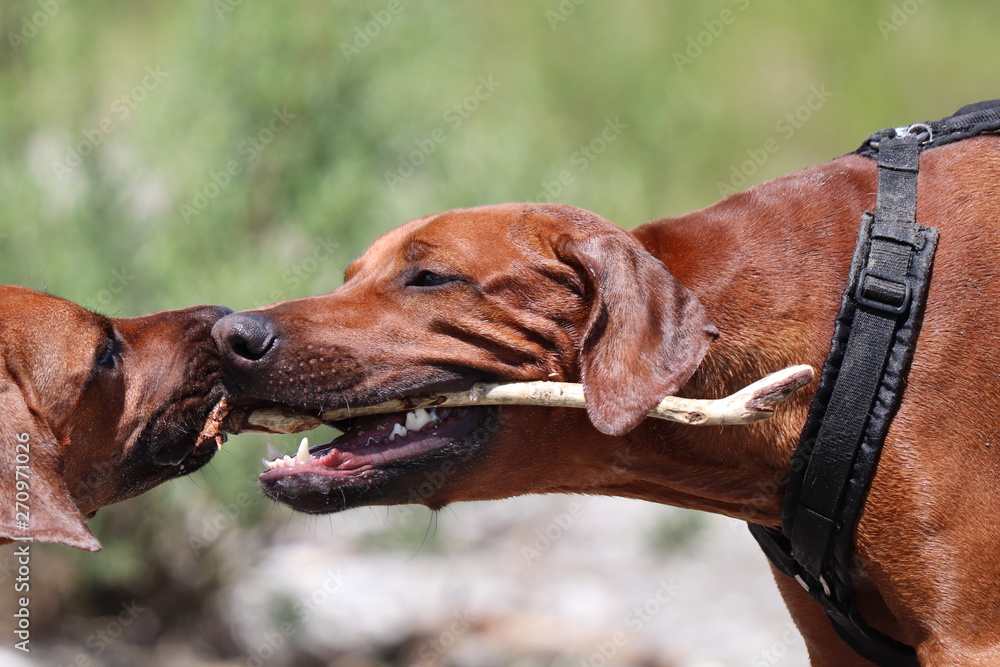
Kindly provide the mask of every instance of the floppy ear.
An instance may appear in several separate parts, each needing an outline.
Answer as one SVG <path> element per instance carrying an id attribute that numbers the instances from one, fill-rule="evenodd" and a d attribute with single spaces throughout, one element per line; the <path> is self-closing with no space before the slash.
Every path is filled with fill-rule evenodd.
<path id="1" fill-rule="evenodd" d="M 89 529 L 83 516 L 75 504 L 63 479 L 60 448 L 55 437 L 41 418 L 30 410 L 19 387 L 7 377 L 0 377 L 0 478 L 0 541 L 29 538 L 34 541 L 61 543 L 88 551 L 100 551 L 100 543 Z"/>
<path id="2" fill-rule="evenodd" d="M 581 356 L 581 376 L 590 420 L 599 431 L 609 435 L 620 436 L 633 429 L 664 396 L 675 393 L 694 373 L 718 332 L 708 319 L 703 306 L 693 293 L 679 284 L 662 263 L 625 233 L 601 233 L 569 240 L 562 245 L 563 259 L 584 269 L 589 286 L 590 314 L 583 337 Z"/>

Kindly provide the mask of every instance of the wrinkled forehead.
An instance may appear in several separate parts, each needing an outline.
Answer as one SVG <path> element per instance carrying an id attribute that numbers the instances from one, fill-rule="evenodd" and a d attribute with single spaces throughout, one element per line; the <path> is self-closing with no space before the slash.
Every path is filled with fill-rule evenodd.
<path id="1" fill-rule="evenodd" d="M 469 209 L 461 209 L 413 220 L 387 233 L 375 241 L 362 257 L 348 267 L 346 278 L 373 270 L 382 270 L 427 262 L 440 262 L 472 272 L 496 270 L 532 255 L 552 256 L 552 238 L 566 231 L 567 223 L 526 205 L 498 205 Z"/>

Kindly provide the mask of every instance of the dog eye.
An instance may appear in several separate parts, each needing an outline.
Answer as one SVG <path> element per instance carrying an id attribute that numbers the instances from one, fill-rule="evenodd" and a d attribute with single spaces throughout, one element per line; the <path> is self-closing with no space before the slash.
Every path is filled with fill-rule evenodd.
<path id="1" fill-rule="evenodd" d="M 108 369 L 113 369 L 116 365 L 121 349 L 120 342 L 115 338 L 109 338 L 106 345 L 95 361 L 97 367 Z"/>
<path id="2" fill-rule="evenodd" d="M 439 286 L 458 281 L 458 278 L 447 276 L 430 271 L 424 270 L 415 275 L 407 284 L 408 286 L 423 287 L 430 287 Z"/>

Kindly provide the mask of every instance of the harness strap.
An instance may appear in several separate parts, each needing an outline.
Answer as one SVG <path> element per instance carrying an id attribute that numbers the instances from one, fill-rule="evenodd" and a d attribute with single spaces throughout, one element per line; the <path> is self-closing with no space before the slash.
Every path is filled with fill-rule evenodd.
<path id="1" fill-rule="evenodd" d="M 855 255 L 850 291 L 844 301 L 852 319 L 839 368 L 828 399 L 811 407 L 819 419 L 808 422 L 798 455 L 806 466 L 797 490 L 790 490 L 796 504 L 785 507 L 784 517 L 795 558 L 813 577 L 821 577 L 841 526 L 853 526 L 860 510 L 860 494 L 848 495 L 851 483 L 866 491 L 873 477 L 881 444 L 901 398 L 902 382 L 909 365 L 938 232 L 914 223 L 920 137 L 909 134 L 884 140 L 878 153 L 879 179 L 876 215 L 864 215 L 861 237 Z"/>
<path id="2" fill-rule="evenodd" d="M 1000 130 L 1000 98 L 964 106 L 953 115 L 938 121 L 923 123 L 913 126 L 925 128 L 928 132 L 928 138 L 921 146 L 921 151 L 966 139 L 985 133 L 992 133 Z M 887 128 L 871 134 L 855 153 L 872 159 L 877 154 L 881 139 L 895 137 L 899 129 Z"/>
<path id="3" fill-rule="evenodd" d="M 840 637 L 862 656 L 881 665 L 906 667 L 918 665 L 915 650 L 868 626 L 857 609 L 850 574 L 853 556 L 853 530 L 876 468 L 882 443 L 902 395 L 903 384 L 912 355 L 924 303 L 938 230 L 917 225 L 915 217 L 920 145 L 929 133 L 906 132 L 879 139 L 877 150 L 879 179 L 876 214 L 864 214 L 850 276 L 836 324 L 832 346 L 793 461 L 784 504 L 782 532 L 751 525 L 751 531 L 778 569 L 796 578 L 822 606 Z"/>
<path id="4" fill-rule="evenodd" d="M 829 352 L 790 469 L 783 510 L 781 531 L 750 523 L 750 530 L 776 569 L 798 580 L 826 612 L 839 636 L 861 656 L 886 667 L 915 667 L 918 663 L 915 650 L 868 626 L 857 607 L 851 577 L 854 563 L 854 529 L 875 471 L 885 435 L 900 403 L 921 320 L 938 233 L 936 229 L 917 225 L 915 215 L 920 151 L 988 132 L 1000 132 L 1000 99 L 966 106 L 954 115 L 939 121 L 883 130 L 872 134 L 855 153 L 878 160 L 878 188 L 876 212 L 863 214 L 857 244 Z"/>

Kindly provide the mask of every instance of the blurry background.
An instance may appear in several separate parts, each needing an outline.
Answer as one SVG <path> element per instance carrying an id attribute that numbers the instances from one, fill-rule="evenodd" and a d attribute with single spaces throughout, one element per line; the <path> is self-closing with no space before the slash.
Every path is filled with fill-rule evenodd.
<path id="1" fill-rule="evenodd" d="M 125 316 L 208 301 L 240 309 L 334 289 L 345 265 L 381 233 L 409 219 L 448 208 L 514 200 L 560 200 L 593 210 L 626 227 L 702 207 L 737 189 L 852 151 L 874 129 L 945 116 L 964 104 L 998 96 L 996 32 L 1000 6 L 969 2 L 843 0 L 831 3 L 552 0 L 495 3 L 382 0 L 254 4 L 240 0 L 3 0 L 0 17 L 0 280 L 51 291 L 106 314 Z M 727 520 L 631 501 L 577 497 L 526 498 L 449 508 L 435 515 L 418 508 L 363 510 L 312 518 L 262 500 L 255 483 L 264 439 L 240 435 L 203 471 L 99 514 L 92 525 L 105 550 L 95 556 L 48 544 L 33 551 L 32 652 L 28 656 L 0 648 L 3 665 L 523 665 L 804 665 L 804 651 L 745 527 Z M 0 551 L 0 646 L 12 646 L 13 559 L 10 548 Z"/>

